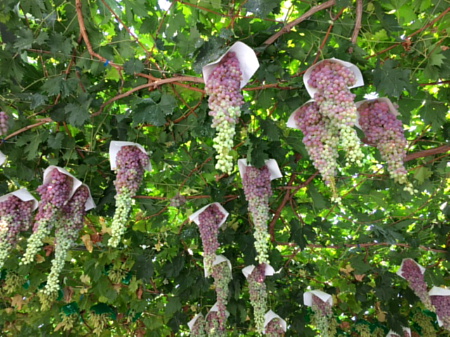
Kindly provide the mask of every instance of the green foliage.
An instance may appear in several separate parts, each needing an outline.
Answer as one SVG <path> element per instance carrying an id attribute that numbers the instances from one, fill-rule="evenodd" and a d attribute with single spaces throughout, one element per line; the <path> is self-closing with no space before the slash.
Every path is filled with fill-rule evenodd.
<path id="1" fill-rule="evenodd" d="M 0 108 L 10 116 L 9 129 L 0 146 L 8 160 L 0 169 L 0 196 L 24 186 L 36 196 L 44 169 L 53 164 L 63 167 L 89 186 L 97 207 L 89 212 L 79 239 L 69 253 L 60 281 L 62 292 L 47 310 L 42 310 L 37 292 L 44 287 L 53 257 L 54 237 L 48 237 L 33 266 L 17 266 L 32 230 L 26 232 L 0 272 L 0 328 L 3 336 L 86 336 L 188 336 L 187 322 L 197 313 L 206 314 L 216 300 L 212 279 L 204 277 L 201 239 L 196 224 L 187 222 L 189 215 L 209 203 L 220 202 L 230 214 L 219 235 L 220 250 L 232 263 L 233 278 L 230 284 L 228 336 L 257 336 L 247 285 L 242 268 L 255 262 L 253 231 L 237 168 L 229 175 L 221 175 L 214 168 L 213 130 L 201 74 L 202 66 L 219 58 L 235 41 L 243 41 L 257 52 L 260 67 L 243 91 L 245 101 L 234 141 L 233 159 L 245 158 L 259 168 L 269 157 L 277 160 L 284 177 L 272 181 L 269 261 L 278 273 L 266 279 L 269 307 L 289 323 L 286 336 L 321 336 L 313 322 L 311 310 L 303 305 L 303 292 L 315 288 L 333 294 L 337 336 L 383 336 L 406 325 L 419 335 L 444 336 L 449 334 L 437 325 L 435 314 L 427 312 L 405 281 L 395 274 L 403 258 L 411 257 L 427 268 L 425 278 L 430 286 L 450 286 L 448 256 L 450 225 L 448 147 L 449 134 L 450 66 L 448 1 L 363 1 L 361 27 L 352 41 L 358 10 L 355 1 L 320 2 L 259 0 L 145 1 L 97 1 L 5 0 L 0 2 Z M 391 180 L 375 147 L 363 146 L 366 157 L 362 167 L 341 167 L 336 182 L 343 204 L 330 203 L 330 189 L 320 180 L 302 142 L 302 132 L 285 127 L 290 114 L 309 99 L 303 83 L 303 74 L 314 62 L 333 57 L 352 62 L 362 70 L 365 86 L 353 89 L 357 101 L 374 92 L 390 98 L 398 108 L 408 142 L 408 155 L 404 162 L 417 192 L 411 196 Z M 112 140 L 137 142 L 148 150 L 154 169 L 146 175 L 134 202 L 124 239 L 117 249 L 108 248 L 109 228 L 115 207 L 114 172 L 110 170 L 108 147 Z M 313 14 L 298 21 L 311 8 Z M 290 30 L 282 28 L 295 21 Z M 322 11 L 315 6 L 328 4 Z"/>

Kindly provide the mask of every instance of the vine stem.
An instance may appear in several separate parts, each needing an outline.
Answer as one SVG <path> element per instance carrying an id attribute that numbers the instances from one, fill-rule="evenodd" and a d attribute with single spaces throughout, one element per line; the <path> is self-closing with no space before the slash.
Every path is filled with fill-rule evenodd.
<path id="1" fill-rule="evenodd" d="M 361 29 L 362 25 L 361 26 L 363 7 L 363 1 L 361 0 L 357 0 L 356 5 L 356 17 L 354 30 L 352 35 L 351 40 L 352 44 L 356 44 L 360 29 Z"/>
<path id="2" fill-rule="evenodd" d="M 53 122 L 54 121 L 50 118 L 42 118 L 44 119 L 40 119 L 39 122 L 35 123 L 36 124 L 29 125 L 10 134 L 3 139 L 6 140 L 7 140 L 17 135 L 26 131 L 34 128 L 47 123 Z"/>

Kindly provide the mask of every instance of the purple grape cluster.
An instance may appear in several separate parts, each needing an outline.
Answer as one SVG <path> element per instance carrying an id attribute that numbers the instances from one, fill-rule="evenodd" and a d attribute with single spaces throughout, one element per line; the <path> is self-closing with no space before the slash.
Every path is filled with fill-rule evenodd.
<path id="1" fill-rule="evenodd" d="M 437 315 L 443 324 L 444 328 L 450 331 L 450 296 L 446 296 L 432 295 L 431 297 L 430 295 L 431 301 L 431 302 L 434 306 L 436 310 L 435 310 Z"/>
<path id="2" fill-rule="evenodd" d="M 225 216 L 216 204 L 211 204 L 199 215 L 198 220 L 198 225 L 203 246 L 204 252 L 204 267 L 208 274 L 210 274 L 212 270 L 213 263 L 215 259 L 215 253 L 220 245 L 218 241 L 219 225 Z"/>
<path id="3" fill-rule="evenodd" d="M 206 330 L 208 337 L 224 337 L 227 335 L 227 331 L 222 329 L 220 325 L 220 320 L 218 312 L 214 311 L 210 311 L 207 316 L 206 319 Z"/>
<path id="4" fill-rule="evenodd" d="M 6 200 L 0 203 L 0 269 L 1 269 L 9 253 L 18 240 L 19 234 L 20 232 L 28 230 L 31 226 L 33 207 L 33 201 L 23 201 L 19 198 L 11 194 Z"/>
<path id="5" fill-rule="evenodd" d="M 209 115 L 213 116 L 212 127 L 217 129 L 217 136 L 213 139 L 215 148 L 217 152 L 216 159 L 217 159 L 216 168 L 222 172 L 231 173 L 233 167 L 232 158 L 230 152 L 233 145 L 233 138 L 235 134 L 235 126 L 241 113 L 240 107 L 243 103 L 243 99 L 240 88 L 240 83 L 242 78 L 242 74 L 238 58 L 234 52 L 228 52 L 214 69 L 208 79 L 205 87 L 206 93 L 210 96 L 208 102 L 210 110 Z"/>
<path id="6" fill-rule="evenodd" d="M 409 286 L 420 299 L 424 305 L 428 310 L 434 311 L 428 292 L 426 283 L 424 279 L 424 275 L 421 270 L 418 264 L 412 259 L 405 259 L 403 262 L 401 271 L 400 272 L 402 277 L 408 281 Z"/>
<path id="7" fill-rule="evenodd" d="M 333 316 L 331 305 L 329 302 L 322 301 L 319 297 L 313 294 L 312 297 L 312 305 L 311 307 L 314 313 L 313 322 L 321 332 L 321 336 L 326 337 L 331 337 L 336 335 L 336 322 Z"/>
<path id="8" fill-rule="evenodd" d="M 316 169 L 319 171 L 326 184 L 330 186 L 334 194 L 336 195 L 334 179 L 336 173 L 338 153 L 337 145 L 339 140 L 339 129 L 326 117 L 320 113 L 318 104 L 314 102 L 303 106 L 297 113 L 295 117 L 295 122 L 299 129 L 303 132 L 304 136 L 303 141 Z"/>
<path id="9" fill-rule="evenodd" d="M 218 325 L 218 329 L 222 331 L 226 330 L 227 313 L 226 308 L 228 301 L 229 290 L 228 285 L 232 278 L 232 275 L 228 263 L 225 261 L 220 263 L 213 266 L 212 275 L 214 279 L 214 283 L 217 299 L 216 303 L 218 309 L 217 313 Z"/>
<path id="10" fill-rule="evenodd" d="M 190 336 L 193 337 L 207 337 L 207 334 L 205 330 L 206 322 L 203 316 L 201 315 L 200 314 L 192 327 L 190 331 Z"/>
<path id="11" fill-rule="evenodd" d="M 280 337 L 284 336 L 284 333 L 283 326 L 280 319 L 276 317 L 269 322 L 265 328 L 265 335 L 268 337 Z"/>
<path id="12" fill-rule="evenodd" d="M 8 123 L 9 117 L 7 113 L 3 111 L 0 111 L 0 136 L 4 136 L 7 134 L 8 130 Z"/>
<path id="13" fill-rule="evenodd" d="M 77 189 L 72 197 L 63 207 L 62 215 L 60 221 L 56 224 L 55 237 L 55 256 L 52 262 L 51 270 L 47 278 L 47 283 L 42 291 L 48 295 L 56 293 L 60 290 L 58 279 L 61 272 L 64 266 L 68 250 L 70 249 L 77 238 L 84 221 L 84 217 L 86 213 L 85 208 L 85 204 L 89 197 L 89 189 L 83 185 Z"/>
<path id="14" fill-rule="evenodd" d="M 404 133 L 402 122 L 395 117 L 390 111 L 389 106 L 386 102 L 376 100 L 370 102 L 364 103 L 358 108 L 359 116 L 359 123 L 367 138 L 368 142 L 374 144 L 380 152 L 381 156 L 387 163 L 389 172 L 392 178 L 397 182 L 401 184 L 406 184 L 406 190 L 412 193 L 412 188 L 407 180 L 407 171 L 404 166 L 403 161 L 406 155 L 406 150 L 407 142 Z"/>
<path id="15" fill-rule="evenodd" d="M 55 168 L 50 173 L 50 181 L 38 187 L 37 191 L 40 195 L 41 199 L 33 228 L 33 232 L 28 241 L 27 248 L 23 258 L 20 264 L 27 264 L 31 263 L 42 244 L 43 239 L 50 234 L 52 228 L 57 224 L 60 219 L 61 211 L 63 207 L 69 198 L 73 184 L 73 179 L 69 176 L 61 172 Z"/>
<path id="16" fill-rule="evenodd" d="M 263 333 L 264 329 L 265 318 L 265 314 L 267 310 L 267 292 L 266 285 L 264 282 L 266 277 L 265 272 L 266 264 L 260 264 L 254 268 L 251 274 L 247 278 L 248 285 L 249 289 L 250 301 L 254 311 L 254 316 L 256 328 L 258 332 Z"/>
<path id="17" fill-rule="evenodd" d="M 269 263 L 268 258 L 268 242 L 269 236 L 267 227 L 269 218 L 269 199 L 272 194 L 270 175 L 270 171 L 266 165 L 259 169 L 252 166 L 247 166 L 243 178 L 243 186 L 246 199 L 249 205 L 248 207 L 253 219 L 254 227 L 255 248 L 257 252 L 257 259 L 260 264 Z"/>
<path id="18" fill-rule="evenodd" d="M 354 74 L 351 70 L 339 63 L 330 60 L 326 60 L 315 66 L 311 72 L 308 84 L 312 87 L 317 89 L 314 98 L 322 115 L 329 118 L 329 122 L 333 127 L 338 129 L 339 134 L 340 144 L 346 150 L 347 160 L 360 166 L 364 156 L 360 147 L 360 143 L 355 130 L 353 128 L 357 121 L 357 110 L 354 101 L 355 95 L 350 92 L 348 87 L 356 83 L 356 78 Z"/>
<path id="19" fill-rule="evenodd" d="M 132 205 L 132 198 L 136 193 L 142 182 L 145 168 L 149 163 L 148 156 L 137 147 L 135 146 L 123 146 L 117 154 L 116 160 L 117 172 L 116 179 L 114 183 L 116 188 L 117 193 L 115 197 L 116 201 L 116 208 L 111 227 L 111 236 L 107 244 L 112 247 L 117 247 L 123 234 L 126 229 L 126 224 Z"/>

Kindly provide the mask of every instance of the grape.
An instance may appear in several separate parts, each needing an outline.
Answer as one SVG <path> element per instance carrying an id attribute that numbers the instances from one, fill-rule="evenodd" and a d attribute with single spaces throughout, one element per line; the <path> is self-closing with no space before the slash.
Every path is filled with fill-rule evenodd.
<path id="1" fill-rule="evenodd" d="M 229 291 L 228 284 L 232 278 L 231 272 L 228 263 L 224 261 L 220 263 L 213 266 L 212 275 L 214 279 L 214 284 L 217 297 L 217 301 L 216 302 L 218 310 L 217 311 L 217 320 L 218 329 L 222 331 L 226 331 L 226 324 L 227 316 L 226 307 L 228 300 Z"/>
<path id="2" fill-rule="evenodd" d="M 255 230 L 254 228 L 255 247 L 257 254 L 257 259 L 260 264 L 269 263 L 268 256 L 268 243 L 269 235 L 267 231 L 269 216 L 269 199 L 272 194 L 270 175 L 270 171 L 266 165 L 259 169 L 252 166 L 247 166 L 243 178 L 243 186 L 246 199 L 248 202 L 248 207 L 253 219 Z"/>
<path id="3" fill-rule="evenodd" d="M 205 329 L 206 322 L 203 316 L 201 315 L 200 314 L 192 327 L 190 331 L 190 336 L 193 337 L 207 337 L 207 335 Z"/>
<path id="4" fill-rule="evenodd" d="M 116 188 L 117 193 L 115 197 L 116 201 L 116 208 L 111 227 L 111 236 L 107 244 L 112 247 L 117 247 L 123 234 L 126 229 L 126 224 L 132 205 L 132 197 L 134 197 L 142 182 L 145 168 L 149 162 L 148 156 L 135 146 L 123 146 L 117 154 L 116 160 L 117 172 L 116 179 L 114 183 Z"/>
<path id="5" fill-rule="evenodd" d="M 432 304 L 433 304 L 436 309 L 436 313 L 439 318 L 442 322 L 444 328 L 450 331 L 450 296 L 445 296 L 434 295 L 430 296 Z"/>
<path id="6" fill-rule="evenodd" d="M 218 241 L 219 225 L 225 216 L 216 204 L 211 204 L 198 216 L 199 223 L 198 225 L 203 245 L 204 253 L 204 267 L 208 274 L 210 274 L 212 270 L 213 263 L 215 259 L 215 252 L 220 246 Z"/>
<path id="7" fill-rule="evenodd" d="M 394 337 L 411 337 L 411 335 L 407 332 L 409 331 L 404 330 L 403 333 L 403 335 L 401 336 L 395 333 L 391 333 L 391 335 L 389 336 Z"/>
<path id="8" fill-rule="evenodd" d="M 4 136 L 7 134 L 8 130 L 8 123 L 9 117 L 7 113 L 3 111 L 0 111 L 0 136 Z"/>
<path id="9" fill-rule="evenodd" d="M 93 328 L 93 333 L 95 333 L 98 337 L 108 325 L 109 318 L 109 314 L 104 313 L 100 314 L 96 314 L 95 312 L 91 311 L 88 318 L 89 322 L 89 326 Z"/>
<path id="10" fill-rule="evenodd" d="M 11 194 L 6 200 L 0 203 L 0 269 L 1 269 L 9 253 L 16 243 L 19 237 L 20 232 L 28 230 L 31 225 L 34 200 L 27 201 L 23 201 L 19 198 Z"/>
<path id="11" fill-rule="evenodd" d="M 339 63 L 330 60 L 326 60 L 315 66 L 311 72 L 308 84 L 312 87 L 317 89 L 314 98 L 319 108 L 320 113 L 325 117 L 329 118 L 329 121 L 333 128 L 337 128 L 339 133 L 340 144 L 346 151 L 347 162 L 354 163 L 360 166 L 362 165 L 361 161 L 364 156 L 360 147 L 360 143 L 355 130 L 353 128 L 357 121 L 357 110 L 354 101 L 355 95 L 350 92 L 348 87 L 356 83 L 356 77 L 352 71 Z"/>
<path id="12" fill-rule="evenodd" d="M 233 138 L 235 134 L 235 126 L 240 116 L 240 107 L 243 103 L 243 98 L 240 92 L 240 82 L 242 78 L 242 73 L 240 69 L 239 61 L 234 52 L 228 52 L 214 69 L 208 79 L 205 87 L 206 93 L 210 96 L 208 102 L 210 110 L 209 115 L 213 116 L 212 127 L 217 129 L 217 134 L 213 141 L 213 146 L 217 152 L 216 158 L 217 162 L 215 168 L 224 172 L 230 174 L 233 168 L 232 157 L 229 153 L 233 145 Z"/>
<path id="13" fill-rule="evenodd" d="M 227 333 L 225 329 L 224 331 L 220 326 L 220 320 L 218 312 L 214 311 L 210 311 L 207 316 L 206 319 L 206 330 L 208 337 L 225 337 Z"/>
<path id="14" fill-rule="evenodd" d="M 284 334 L 283 326 L 280 319 L 276 317 L 277 318 L 272 319 L 267 325 L 265 329 L 265 335 L 269 337 L 282 337 Z"/>
<path id="15" fill-rule="evenodd" d="M 420 327 L 422 336 L 432 337 L 436 337 L 436 331 L 433 325 L 433 322 L 431 317 L 419 311 L 414 314 L 413 319 Z"/>
<path id="16" fill-rule="evenodd" d="M 48 276 L 46 285 L 42 291 L 48 294 L 57 293 L 60 288 L 58 281 L 59 276 L 64 266 L 68 250 L 71 248 L 74 242 L 78 237 L 79 230 L 81 229 L 84 221 L 85 212 L 85 205 L 89 195 L 89 191 L 86 186 L 82 185 L 76 191 L 70 200 L 63 207 L 62 215 L 60 221 L 56 224 L 55 235 L 55 256 L 52 262 L 51 270 Z"/>
<path id="17" fill-rule="evenodd" d="M 405 259 L 403 262 L 401 271 L 400 272 L 402 277 L 408 281 L 409 286 L 420 299 L 424 305 L 428 310 L 435 311 L 431 303 L 430 298 L 428 294 L 427 285 L 424 279 L 424 275 L 421 271 L 419 265 L 412 259 Z"/>
<path id="18" fill-rule="evenodd" d="M 368 141 L 376 146 L 380 152 L 381 156 L 387 163 L 389 172 L 392 178 L 398 183 L 406 185 L 405 190 L 412 194 L 413 190 L 412 186 L 407 179 L 407 171 L 404 166 L 403 161 L 406 155 L 406 150 L 407 142 L 405 138 L 403 129 L 402 122 L 395 117 L 389 110 L 389 105 L 385 102 L 376 100 L 364 103 L 358 108 L 360 125 L 366 136 Z"/>
<path id="19" fill-rule="evenodd" d="M 21 264 L 28 264 L 32 262 L 34 257 L 43 243 L 43 239 L 50 234 L 51 230 L 59 220 L 62 208 L 68 200 L 70 195 L 74 179 L 55 168 L 50 173 L 50 181 L 38 187 L 37 191 L 40 195 L 41 199 L 33 228 L 33 232 L 29 239 L 25 253 L 20 263 Z"/>
<path id="20" fill-rule="evenodd" d="M 318 296 L 312 294 L 312 305 L 311 307 L 314 313 L 313 322 L 321 333 L 321 336 L 326 337 L 331 337 L 336 335 L 336 326 L 337 324 L 333 316 L 331 305 L 329 302 L 322 301 Z"/>
<path id="21" fill-rule="evenodd" d="M 248 285 L 249 289 L 250 301 L 254 311 L 254 316 L 256 328 L 258 332 L 263 333 L 264 329 L 265 317 L 264 317 L 267 310 L 267 292 L 266 285 L 264 282 L 266 277 L 265 272 L 266 264 L 260 264 L 254 268 L 251 274 L 247 278 Z"/>
<path id="22" fill-rule="evenodd" d="M 330 186 L 334 197 L 337 197 L 334 178 L 336 174 L 337 161 L 338 155 L 338 150 L 337 146 L 339 138 L 339 129 L 333 124 L 329 118 L 322 115 L 319 110 L 317 103 L 313 102 L 300 108 L 295 117 L 295 121 L 297 126 L 304 134 L 303 142 L 312 160 L 315 167 L 320 173 L 326 184 Z"/>

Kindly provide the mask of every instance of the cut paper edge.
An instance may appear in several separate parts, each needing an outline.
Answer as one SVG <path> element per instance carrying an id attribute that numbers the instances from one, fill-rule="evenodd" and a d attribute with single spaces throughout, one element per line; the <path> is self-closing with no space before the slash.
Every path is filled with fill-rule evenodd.
<path id="1" fill-rule="evenodd" d="M 0 202 L 6 201 L 9 197 L 13 195 L 15 196 L 24 202 L 30 201 L 33 200 L 33 211 L 37 209 L 38 205 L 38 201 L 26 188 L 22 188 L 20 189 L 4 195 L 0 197 Z"/>
<path id="2" fill-rule="evenodd" d="M 279 168 L 277 161 L 274 159 L 267 159 L 269 160 L 265 160 L 265 164 L 268 168 L 270 173 L 270 180 L 274 180 L 275 179 L 280 178 L 283 176 Z M 248 165 L 246 159 L 239 159 L 238 162 L 238 166 L 241 177 L 243 178 L 247 167 L 252 165 Z"/>
<path id="3" fill-rule="evenodd" d="M 300 110 L 301 109 L 306 106 L 311 104 L 315 102 L 312 98 L 311 100 L 309 100 L 294 111 L 290 116 L 286 124 L 287 127 L 292 128 L 299 130 L 301 129 L 297 126 L 296 120 L 296 116 Z"/>
<path id="4" fill-rule="evenodd" d="M 227 263 L 231 272 L 232 268 L 232 266 L 230 260 L 225 257 L 226 256 L 220 255 L 216 255 L 216 257 L 212 265 L 214 268 L 214 266 L 219 264 L 223 262 L 227 262 Z M 204 269 L 205 274 L 205 278 L 207 278 L 211 275 L 210 274 L 207 270 L 207 268 Z"/>
<path id="5" fill-rule="evenodd" d="M 191 331 L 194 326 L 197 320 L 201 317 L 202 317 L 204 316 L 200 313 L 201 314 L 196 314 L 187 324 Z"/>
<path id="6" fill-rule="evenodd" d="M 109 149 L 109 156 L 110 160 L 111 170 L 116 170 L 117 168 L 116 160 L 117 154 L 123 146 L 135 146 L 139 148 L 144 154 L 148 156 L 148 155 L 144 147 L 140 144 L 126 141 L 111 141 Z M 147 171 L 149 171 L 153 170 L 149 159 L 149 164 L 143 168 Z"/>
<path id="7" fill-rule="evenodd" d="M 435 286 L 433 286 L 431 290 L 428 292 L 429 296 L 450 296 L 450 289 L 446 288 L 439 287 Z"/>
<path id="8" fill-rule="evenodd" d="M 231 46 L 227 51 L 220 56 L 217 60 L 206 65 L 202 69 L 202 71 L 205 84 L 207 83 L 208 79 L 213 71 L 220 62 L 225 55 L 229 52 L 235 52 L 240 64 L 240 69 L 242 73 L 242 79 L 240 85 L 241 90 L 247 83 L 254 74 L 259 67 L 259 62 L 255 53 L 253 49 L 244 43 L 239 41 Z"/>
<path id="9" fill-rule="evenodd" d="M 410 260 L 414 261 L 417 266 L 418 266 L 420 270 L 422 275 L 423 275 L 426 269 L 415 261 L 415 260 L 410 258 L 407 258 L 403 259 L 400 267 L 396 273 L 399 276 L 403 278 L 405 278 L 402 274 L 403 265 L 405 261 L 406 260 Z"/>
<path id="10" fill-rule="evenodd" d="M 7 156 L 0 151 L 0 166 L 4 164 L 6 162 Z"/>
<path id="11" fill-rule="evenodd" d="M 284 328 L 283 329 L 285 333 L 287 329 L 287 325 L 285 320 L 281 318 L 281 317 L 271 310 L 270 310 L 265 314 L 264 319 L 265 317 L 264 326 L 265 329 L 269 323 L 274 319 L 277 318 L 280 320 L 282 328 Z M 263 333 L 266 333 L 264 328 L 264 330 Z"/>
<path id="12" fill-rule="evenodd" d="M 252 273 L 255 267 L 255 265 L 249 265 L 242 269 L 242 272 L 246 278 Z M 265 263 L 265 276 L 272 276 L 276 273 L 275 272 L 274 268 L 270 265 Z"/>
<path id="13" fill-rule="evenodd" d="M 211 307 L 211 308 L 206 316 L 206 320 L 208 316 L 211 312 L 218 312 L 219 310 L 219 308 L 217 302 Z M 226 309 L 225 314 L 226 312 L 226 317 L 229 317 L 230 314 Z"/>
<path id="14" fill-rule="evenodd" d="M 398 334 L 399 333 L 397 333 L 392 330 L 390 330 L 388 334 L 385 336 L 388 337 L 399 336 Z M 408 332 L 409 336 L 411 336 L 411 330 L 410 328 L 406 328 L 404 327 L 402 328 L 404 332 Z M 404 336 L 401 336 L 399 337 L 402 337 Z"/>
<path id="15" fill-rule="evenodd" d="M 348 87 L 349 89 L 359 87 L 364 85 L 364 81 L 360 70 L 357 66 L 352 63 L 348 62 L 335 58 L 331 58 L 320 61 L 308 68 L 304 75 L 303 80 L 306 89 L 311 97 L 314 98 L 314 94 L 317 92 L 318 88 L 312 88 L 308 83 L 312 70 L 318 65 L 323 62 L 328 61 L 339 63 L 348 68 L 354 73 L 356 80 L 354 85 Z"/>
<path id="16" fill-rule="evenodd" d="M 331 305 L 333 305 L 333 302 L 332 295 L 329 294 L 319 290 L 313 290 L 311 291 L 305 292 L 303 296 L 305 305 L 311 307 L 312 305 L 312 295 L 314 295 L 320 298 L 322 301 L 327 302 Z"/>
<path id="17" fill-rule="evenodd" d="M 72 190 L 70 194 L 69 195 L 69 200 L 73 196 L 76 190 L 81 186 L 85 186 L 88 190 L 89 196 L 85 204 L 85 210 L 87 211 L 91 209 L 96 207 L 92 197 L 91 195 L 90 188 L 85 184 L 84 184 L 78 179 L 71 174 L 66 170 L 62 168 L 57 166 L 51 165 L 45 169 L 43 177 L 43 184 L 45 184 L 49 183 L 51 179 L 51 175 L 50 175 L 53 169 L 57 169 L 60 172 L 72 178 L 73 180 Z"/>
<path id="18" fill-rule="evenodd" d="M 389 98 L 385 97 L 381 97 L 379 98 L 371 99 L 359 101 L 355 103 L 356 107 L 358 108 L 365 103 L 369 103 L 378 101 L 381 102 L 387 103 L 390 113 L 396 116 L 400 115 L 400 114 L 393 104 Z"/>
<path id="19" fill-rule="evenodd" d="M 203 207 L 191 215 L 189 216 L 189 220 L 195 222 L 198 226 L 199 224 L 199 215 L 206 209 L 210 206 L 215 204 L 218 207 L 222 214 L 224 214 L 224 217 L 219 224 L 219 228 L 225 223 L 227 218 L 229 214 L 221 204 L 217 202 L 213 202 L 215 203 L 211 203 Z"/>

